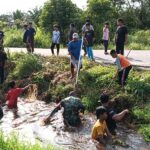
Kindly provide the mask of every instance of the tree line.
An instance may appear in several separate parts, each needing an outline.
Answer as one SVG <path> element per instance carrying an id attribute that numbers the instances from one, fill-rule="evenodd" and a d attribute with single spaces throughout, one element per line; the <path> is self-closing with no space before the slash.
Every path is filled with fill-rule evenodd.
<path id="1" fill-rule="evenodd" d="M 7 22 L 13 22 L 16 26 L 17 28 L 21 28 L 24 23 L 29 21 L 33 21 L 36 27 L 40 28 L 43 32 L 51 32 L 54 24 L 58 24 L 60 28 L 61 32 L 61 37 L 64 44 L 66 41 L 66 34 L 69 29 L 69 24 L 73 22 L 76 26 L 78 31 L 80 32 L 81 30 L 82 25 L 84 24 L 87 17 L 90 18 L 91 21 L 95 29 L 96 37 L 98 43 L 102 36 L 102 28 L 104 24 L 107 20 L 110 24 L 111 36 L 112 39 L 116 29 L 116 21 L 119 17 L 120 18 L 124 19 L 125 22 L 128 27 L 129 31 L 130 32 L 134 32 L 138 29 L 149 29 L 150 27 L 150 1 L 148 0 L 88 0 L 87 5 L 87 9 L 83 10 L 79 8 L 70 0 L 47 0 L 42 8 L 35 8 L 25 13 L 19 10 L 17 10 L 11 14 L 7 15 L 5 14 L 0 16 L 0 25 L 1 27 L 5 26 Z"/>

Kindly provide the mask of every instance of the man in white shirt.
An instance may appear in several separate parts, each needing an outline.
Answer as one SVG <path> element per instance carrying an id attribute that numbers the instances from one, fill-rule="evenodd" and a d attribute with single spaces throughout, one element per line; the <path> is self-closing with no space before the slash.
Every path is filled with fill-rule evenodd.
<path id="1" fill-rule="evenodd" d="M 56 45 L 57 51 L 57 57 L 59 55 L 60 43 L 60 32 L 57 25 L 54 25 L 54 29 L 52 35 L 52 40 L 51 51 L 53 56 L 54 54 L 54 49 Z"/>

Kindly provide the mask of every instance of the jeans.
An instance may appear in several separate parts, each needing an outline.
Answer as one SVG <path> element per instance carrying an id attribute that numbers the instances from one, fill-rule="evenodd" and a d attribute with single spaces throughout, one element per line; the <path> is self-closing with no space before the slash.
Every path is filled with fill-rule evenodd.
<path id="1" fill-rule="evenodd" d="M 92 60 L 94 59 L 92 46 L 90 47 L 86 47 L 86 49 L 88 56 L 89 59 Z"/>
<path id="2" fill-rule="evenodd" d="M 51 48 L 52 55 L 54 55 L 54 50 L 56 44 L 57 51 L 57 55 L 59 55 L 60 44 L 56 43 L 52 43 Z"/>
<path id="3" fill-rule="evenodd" d="M 132 68 L 131 64 L 129 67 L 125 68 L 121 71 L 118 73 L 119 79 L 119 84 L 123 86 L 126 84 L 126 81 L 128 77 L 129 73 Z"/>
<path id="4" fill-rule="evenodd" d="M 108 48 L 108 40 L 103 40 L 103 41 L 105 52 L 107 52 Z"/>
<path id="5" fill-rule="evenodd" d="M 121 43 L 117 42 L 116 45 L 116 50 L 117 54 L 121 54 L 124 55 L 124 43 Z"/>

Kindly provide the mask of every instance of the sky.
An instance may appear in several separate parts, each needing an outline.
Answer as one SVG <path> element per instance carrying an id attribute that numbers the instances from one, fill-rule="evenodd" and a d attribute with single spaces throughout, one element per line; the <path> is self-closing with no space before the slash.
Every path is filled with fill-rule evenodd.
<path id="1" fill-rule="evenodd" d="M 48 1 L 46 0 L 1 0 L 0 9 L 0 14 L 6 14 L 14 11 L 18 9 L 24 12 L 26 12 L 31 9 L 35 8 L 36 6 L 38 7 L 43 6 L 44 2 Z M 80 8 L 85 8 L 86 6 L 86 4 L 87 0 L 72 0 L 72 2 L 73 2 Z"/>

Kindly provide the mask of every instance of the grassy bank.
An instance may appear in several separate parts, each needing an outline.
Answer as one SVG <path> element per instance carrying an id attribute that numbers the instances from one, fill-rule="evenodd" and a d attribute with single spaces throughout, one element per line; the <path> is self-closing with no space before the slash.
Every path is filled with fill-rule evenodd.
<path id="1" fill-rule="evenodd" d="M 79 82 L 77 92 L 79 97 L 81 97 L 82 101 L 86 107 L 87 111 L 93 112 L 98 105 L 100 105 L 99 100 L 100 95 L 106 90 L 109 95 L 115 108 L 119 112 L 123 109 L 129 108 L 130 114 L 128 120 L 131 123 L 135 124 L 138 128 L 140 132 L 144 135 L 146 141 L 150 141 L 150 114 L 148 110 L 150 109 L 150 76 L 149 71 L 144 71 L 133 69 L 130 74 L 128 84 L 123 88 L 118 85 L 117 81 L 113 82 L 109 89 L 107 89 L 109 84 L 110 83 L 115 72 L 115 68 L 112 66 L 105 66 L 94 62 L 90 62 L 85 59 L 83 64 L 84 64 L 79 76 Z M 3 93 L 7 92 L 7 82 L 15 79 L 20 87 L 24 86 L 30 83 L 34 83 L 38 85 L 38 98 L 47 102 L 58 101 L 68 96 L 68 93 L 74 89 L 74 81 L 69 80 L 70 73 L 69 68 L 69 59 L 65 57 L 44 57 L 35 55 L 31 55 L 22 53 L 15 53 L 10 55 L 10 61 L 6 71 L 9 72 L 7 80 L 3 87 Z"/>
<path id="2" fill-rule="evenodd" d="M 18 137 L 14 134 L 13 134 L 8 137 L 8 135 L 6 138 L 2 132 L 0 132 L 0 149 L 3 150 L 44 150 L 42 149 L 49 150 L 59 150 L 53 146 L 50 145 L 48 146 L 43 147 L 39 145 L 41 144 L 34 144 L 34 145 L 27 142 L 25 143 L 26 142 L 21 142 Z"/>

